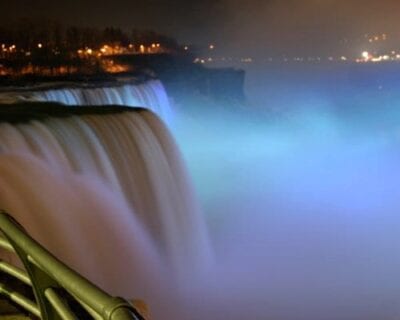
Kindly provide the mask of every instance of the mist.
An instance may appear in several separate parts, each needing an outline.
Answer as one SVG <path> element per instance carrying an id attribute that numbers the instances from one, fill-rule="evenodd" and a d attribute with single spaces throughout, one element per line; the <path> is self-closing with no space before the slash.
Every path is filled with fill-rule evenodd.
<path id="1" fill-rule="evenodd" d="M 204 212 L 216 254 L 216 267 L 198 281 L 192 279 L 185 295 L 191 306 L 186 318 L 265 319 L 393 319 L 399 315 L 400 285 L 395 281 L 400 263 L 398 232 L 400 226 L 398 181 L 400 177 L 398 168 L 400 139 L 397 108 L 400 98 L 387 72 L 385 77 L 372 77 L 373 71 L 343 69 L 335 71 L 335 78 L 348 81 L 331 82 L 332 76 L 323 69 L 314 70 L 309 74 L 295 70 L 287 70 L 269 74 L 260 72 L 258 79 L 264 88 L 264 102 L 257 111 L 245 109 L 233 111 L 231 105 L 203 109 L 197 112 L 179 111 L 182 117 L 175 133 L 192 175 Z M 303 80 L 302 85 L 294 86 L 300 74 Z M 199 104 L 197 110 L 204 101 L 192 100 L 194 105 Z"/>

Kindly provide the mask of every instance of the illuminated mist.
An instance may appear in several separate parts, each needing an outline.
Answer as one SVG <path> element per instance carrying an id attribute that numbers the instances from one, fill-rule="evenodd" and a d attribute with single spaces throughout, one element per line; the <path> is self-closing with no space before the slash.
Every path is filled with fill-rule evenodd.
<path id="1" fill-rule="evenodd" d="M 400 128 L 398 124 L 400 96 L 396 88 L 399 82 L 393 82 L 396 72 L 387 66 L 367 70 L 363 67 L 353 69 L 347 66 L 342 68 L 317 67 L 300 70 L 291 67 L 253 71 L 249 75 L 249 84 L 257 83 L 260 89 L 251 85 L 253 105 L 251 110 L 233 111 L 229 105 L 218 109 L 189 113 L 182 117 L 176 134 L 191 171 L 203 205 L 216 253 L 217 267 L 203 279 L 189 282 L 187 296 L 196 307 L 191 307 L 185 319 L 307 319 L 393 319 L 399 316 L 400 286 L 396 280 L 400 262 L 398 230 L 400 226 L 399 209 L 399 158 Z M 200 105 L 205 102 L 200 99 L 192 103 Z"/>

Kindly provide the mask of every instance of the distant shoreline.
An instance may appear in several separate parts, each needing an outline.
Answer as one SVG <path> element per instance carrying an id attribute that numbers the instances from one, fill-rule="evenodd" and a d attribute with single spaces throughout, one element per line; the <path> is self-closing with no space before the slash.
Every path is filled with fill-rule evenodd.
<path id="1" fill-rule="evenodd" d="M 150 54 L 148 55 L 120 55 L 111 57 L 116 63 L 126 65 L 133 71 L 117 73 L 107 73 L 103 72 L 88 74 L 79 73 L 64 75 L 49 76 L 35 75 L 23 75 L 16 77 L 6 76 L 0 77 L 0 92 L 12 90 L 16 91 L 29 89 L 33 87 L 39 90 L 48 89 L 61 88 L 111 86 L 117 84 L 132 83 L 138 85 L 147 81 L 156 79 L 160 80 L 167 89 L 168 93 L 173 97 L 177 97 L 184 92 L 194 92 L 217 99 L 233 99 L 241 101 L 245 99 L 244 91 L 245 71 L 240 69 L 228 68 L 207 68 L 202 65 L 196 64 L 189 58 L 181 55 L 171 54 Z"/>

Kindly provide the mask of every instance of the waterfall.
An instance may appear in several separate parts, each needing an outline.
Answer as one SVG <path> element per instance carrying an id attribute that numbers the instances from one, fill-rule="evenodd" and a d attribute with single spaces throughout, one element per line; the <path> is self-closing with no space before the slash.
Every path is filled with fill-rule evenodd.
<path id="1" fill-rule="evenodd" d="M 170 123 L 172 114 L 169 100 L 163 85 L 159 80 L 153 80 L 140 84 L 122 84 L 110 86 L 94 87 L 71 87 L 47 89 L 30 90 L 27 92 L 15 92 L 16 100 L 47 102 L 57 102 L 67 105 L 76 106 L 89 105 L 93 106 L 108 105 L 121 105 L 133 107 L 143 107 L 151 110 L 167 123 Z M 10 100 L 9 93 L 5 94 L 3 93 L 0 97 L 0 101 L 5 101 Z"/>
<path id="2" fill-rule="evenodd" d="M 14 216 L 27 230 L 36 239 L 57 256 L 112 293 L 129 297 L 147 297 L 147 292 L 160 292 L 162 288 L 162 276 L 171 277 L 184 269 L 193 269 L 209 259 L 208 241 L 196 201 L 176 144 L 163 123 L 152 113 L 143 109 L 133 109 L 112 107 L 115 112 L 106 114 L 102 111 L 108 107 L 99 107 L 97 113 L 87 112 L 81 116 L 69 115 L 62 117 L 37 117 L 26 122 L 16 123 L 4 122 L 0 124 L 0 207 Z M 70 108 L 56 106 L 48 109 Z M 83 110 L 92 108 L 82 106 Z"/>

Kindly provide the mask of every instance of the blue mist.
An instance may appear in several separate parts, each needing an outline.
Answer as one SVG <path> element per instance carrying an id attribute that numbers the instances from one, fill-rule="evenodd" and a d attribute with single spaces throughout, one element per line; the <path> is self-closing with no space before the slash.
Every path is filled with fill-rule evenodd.
<path id="1" fill-rule="evenodd" d="M 400 266 L 400 199 L 400 81 L 398 77 L 400 65 L 268 66 L 249 68 L 247 82 L 248 105 L 235 108 L 231 105 L 213 104 L 201 97 L 193 98 L 189 107 L 181 106 L 175 135 L 185 156 L 202 202 L 216 254 L 218 266 L 203 279 L 191 282 L 187 297 L 193 305 L 190 319 L 201 319 L 205 316 L 224 319 L 394 319 L 400 316 L 400 283 L 397 279 Z"/>

